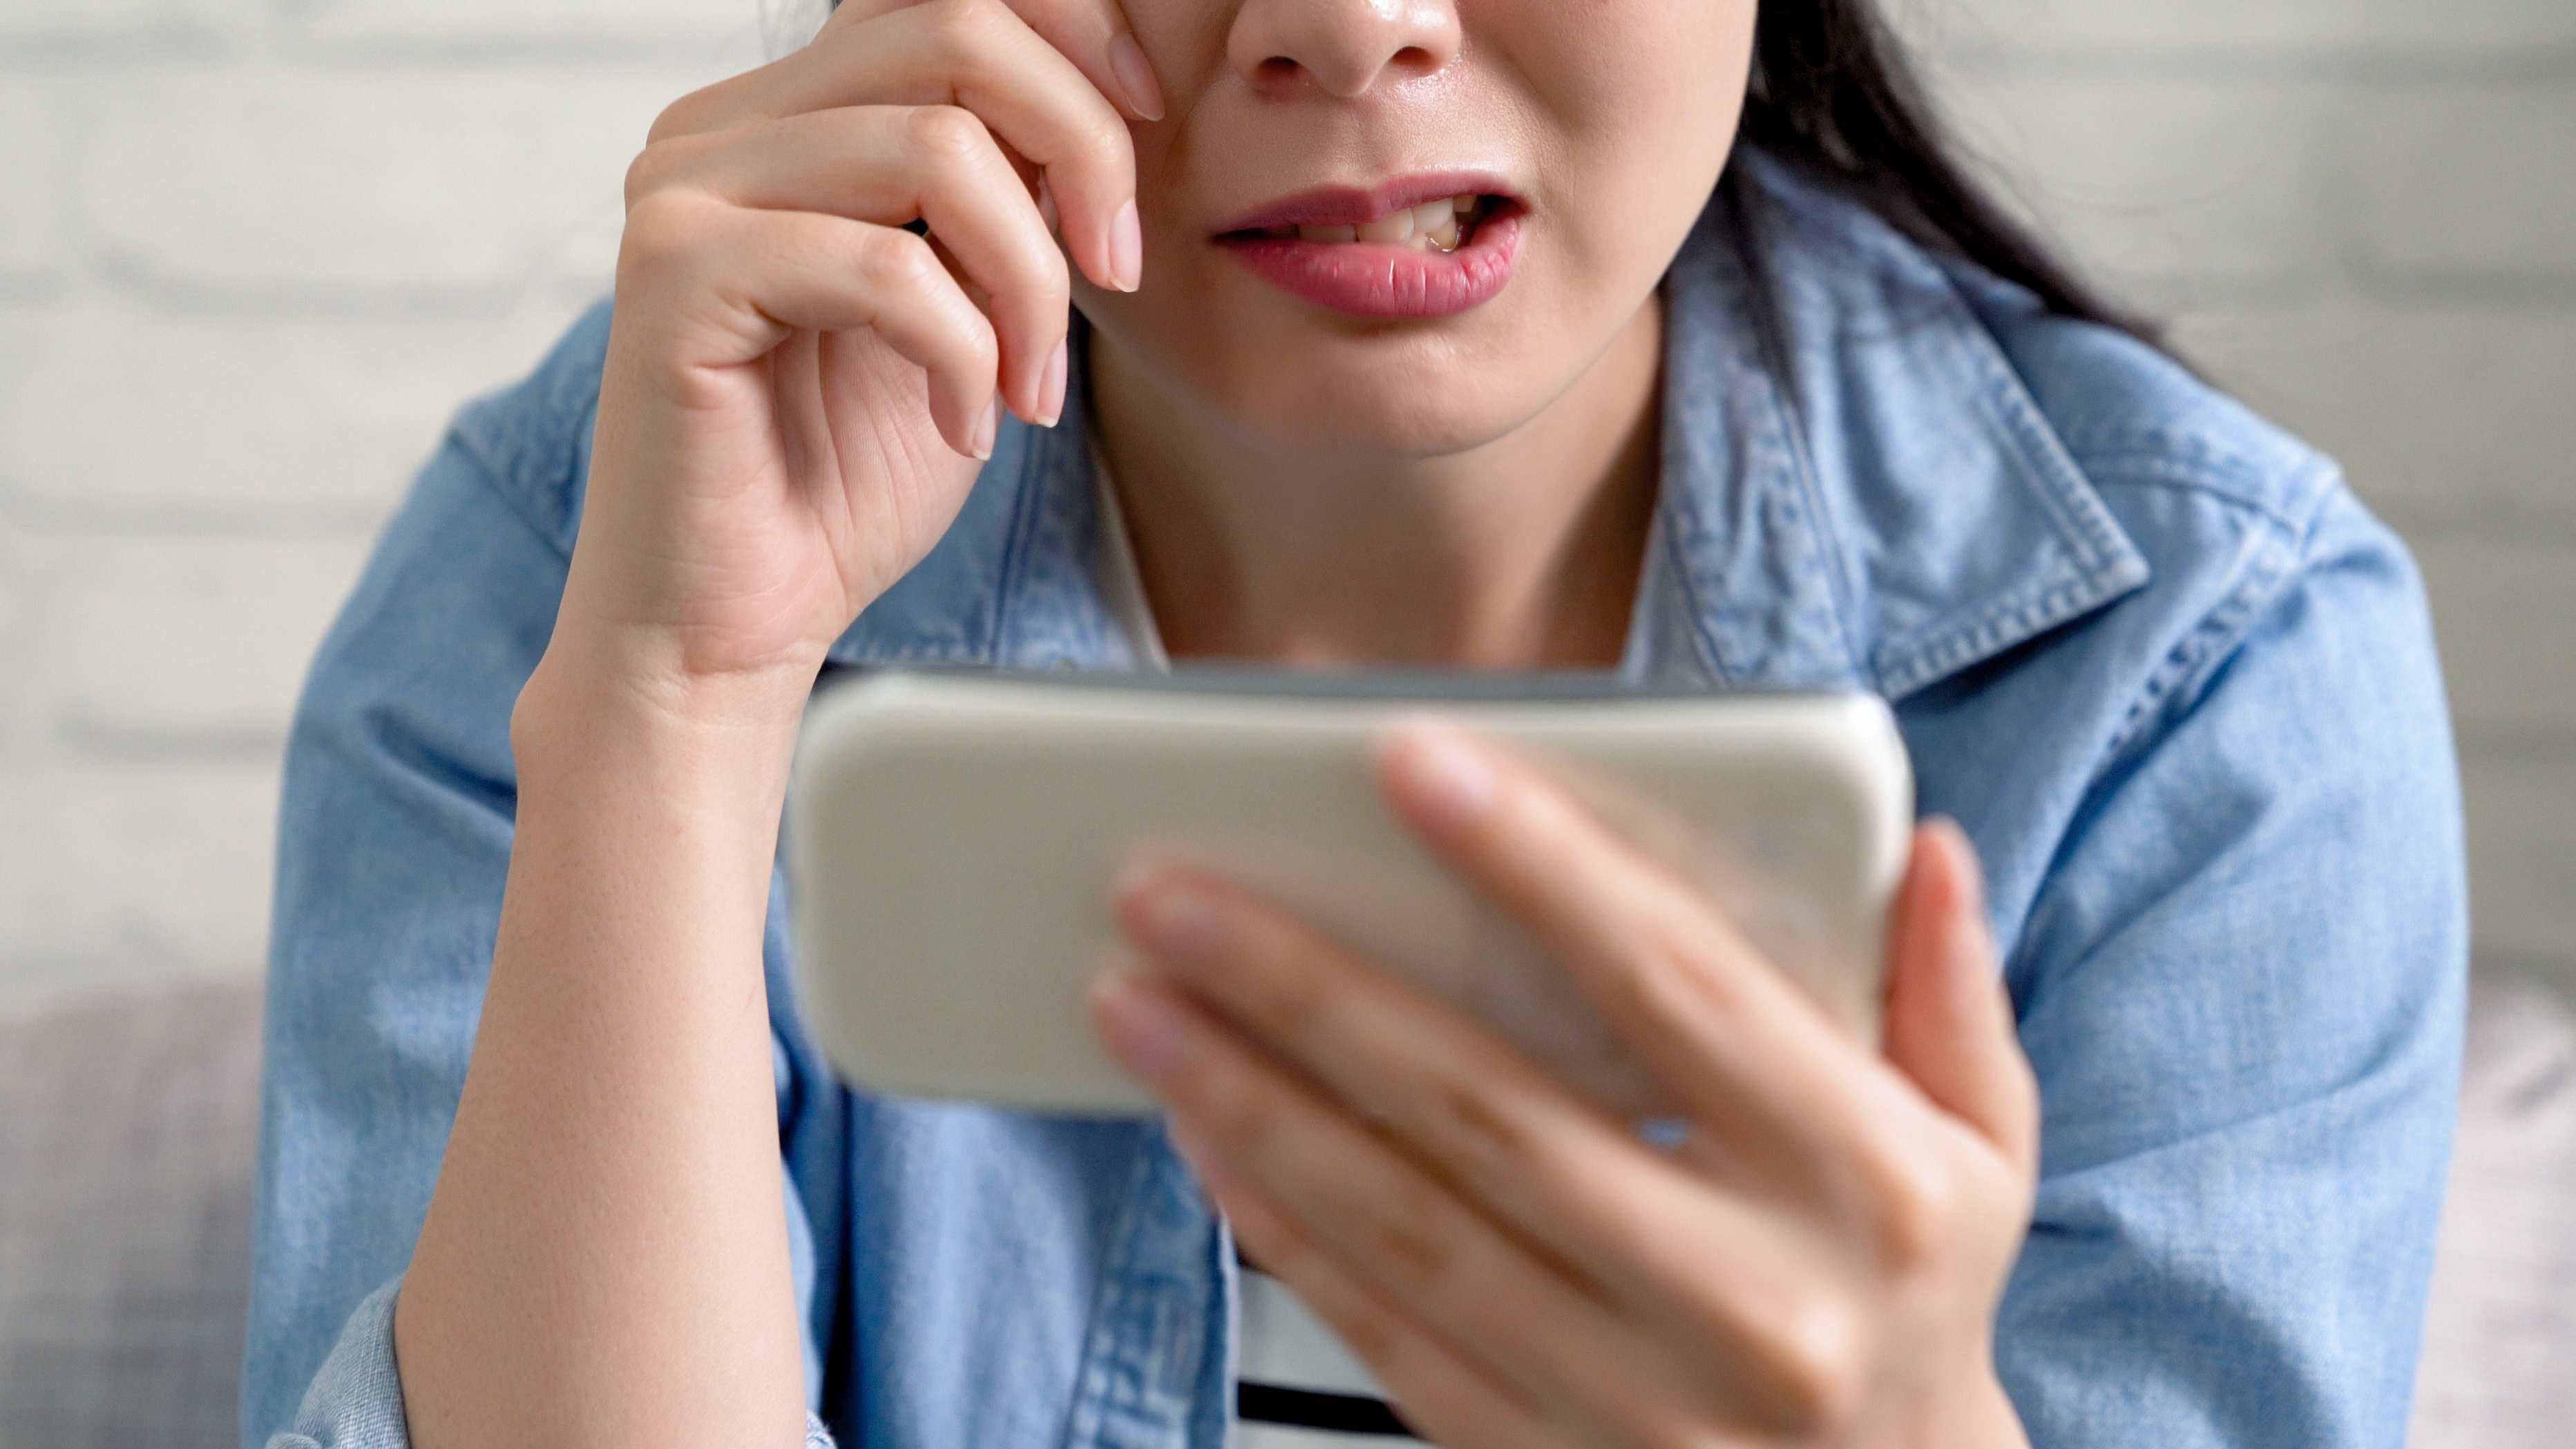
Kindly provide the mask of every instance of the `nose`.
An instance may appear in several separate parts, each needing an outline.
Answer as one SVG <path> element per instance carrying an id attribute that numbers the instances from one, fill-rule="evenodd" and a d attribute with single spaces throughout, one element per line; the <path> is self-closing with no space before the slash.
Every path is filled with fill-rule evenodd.
<path id="1" fill-rule="evenodd" d="M 1286 98 L 1313 86 L 1342 99 L 1358 98 L 1384 78 L 1399 80 L 1436 74 L 1454 61 L 1461 46 L 1461 29 L 1454 0 L 1243 0 L 1228 37 L 1228 60 L 1257 94 Z"/>

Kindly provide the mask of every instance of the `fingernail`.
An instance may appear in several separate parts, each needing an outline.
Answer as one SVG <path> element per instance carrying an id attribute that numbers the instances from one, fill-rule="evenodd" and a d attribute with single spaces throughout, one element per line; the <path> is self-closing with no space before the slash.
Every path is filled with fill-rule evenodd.
<path id="1" fill-rule="evenodd" d="M 980 460 L 990 460 L 996 444 L 999 422 L 999 396 L 990 401 L 978 420 L 973 443 L 973 455 Z"/>
<path id="2" fill-rule="evenodd" d="M 1136 938 L 1161 962 L 1178 966 L 1194 965 L 1213 958 L 1222 945 L 1227 930 L 1221 905 L 1207 891 L 1193 884 L 1167 876 L 1155 876 L 1130 894 L 1127 918 Z"/>
<path id="3" fill-rule="evenodd" d="M 1130 110 L 1146 121 L 1159 121 L 1164 115 L 1165 103 L 1154 73 L 1141 47 L 1131 34 L 1121 33 L 1108 46 L 1108 63 L 1123 90 Z"/>
<path id="4" fill-rule="evenodd" d="M 1106 1046 L 1122 1066 L 1145 1082 L 1161 1082 L 1174 1076 L 1188 1060 L 1194 1029 L 1184 1013 L 1164 993 L 1142 982 L 1132 970 L 1120 969 L 1101 977 L 1091 989 L 1095 1018 Z"/>
<path id="5" fill-rule="evenodd" d="M 1490 811 L 1501 790 L 1501 778 L 1485 752 L 1446 729 L 1427 726 L 1407 735 L 1402 746 L 1409 757 L 1400 764 L 1405 782 L 1419 809 L 1437 826 L 1455 829 L 1472 824 Z"/>
<path id="6" fill-rule="evenodd" d="M 1040 425 L 1054 428 L 1060 421 L 1066 397 L 1069 361 L 1069 338 L 1062 338 L 1044 370 L 1040 390 Z"/>
<path id="7" fill-rule="evenodd" d="M 1122 291 L 1133 293 L 1141 286 L 1142 251 L 1141 226 L 1136 204 L 1132 198 L 1123 204 L 1113 220 L 1109 241 L 1113 285 Z"/>

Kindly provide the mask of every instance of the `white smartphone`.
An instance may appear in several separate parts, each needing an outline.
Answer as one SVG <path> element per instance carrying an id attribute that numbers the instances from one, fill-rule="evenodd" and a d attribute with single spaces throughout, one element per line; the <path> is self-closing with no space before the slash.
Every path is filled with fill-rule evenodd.
<path id="1" fill-rule="evenodd" d="M 1611 1110 L 1641 1120 L 1668 1108 L 1666 1093 L 1519 929 L 1442 868 L 1396 819 L 1372 783 L 1373 745 L 1396 717 L 1432 710 L 1540 763 L 1632 841 L 1700 885 L 1775 964 L 1862 1037 L 1876 1039 L 1886 916 L 1909 850 L 1913 788 L 1906 753 L 1885 705 L 1868 695 L 1657 695 L 1569 678 L 1186 671 L 1169 677 L 886 671 L 822 688 L 807 714 L 793 775 L 785 828 L 801 1011 L 827 1056 L 850 1081 L 876 1091 L 1080 1114 L 1147 1113 L 1156 1105 L 1097 1046 L 1082 1005 L 1087 986 L 1119 951 L 1111 894 L 1121 869 L 1141 855 L 1195 862 L 1275 899 L 1362 955 L 1462 1007 Z"/>

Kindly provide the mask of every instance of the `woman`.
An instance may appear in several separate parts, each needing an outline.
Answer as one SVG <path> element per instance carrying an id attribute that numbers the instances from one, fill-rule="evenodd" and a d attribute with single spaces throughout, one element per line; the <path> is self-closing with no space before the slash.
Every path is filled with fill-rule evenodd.
<path id="1" fill-rule="evenodd" d="M 1751 0 L 852 0 L 804 52 L 676 103 L 632 168 L 615 309 L 586 319 L 527 384 L 469 408 L 420 482 L 315 666 L 289 768 L 246 1443 L 528 1443 L 1217 1444 L 1234 1401 L 1239 1249 L 1331 1328 L 1414 1432 L 1446 1445 L 2397 1443 L 2447 1146 L 2464 931 L 2456 807 L 2437 673 L 2411 568 L 2325 464 L 2118 328 L 1974 194 L 1929 138 L 1864 0 L 1756 8 Z M 1632 856 L 1526 766 L 1433 725 L 1391 737 L 1379 765 L 1390 803 L 1432 849 L 1546 944 L 1693 1113 L 1679 1147 L 1644 1145 L 1470 1027 L 1223 882 L 1164 866 L 1121 892 L 1138 958 L 1094 1002 L 1104 1041 L 1171 1105 L 1163 1125 L 1055 1121 L 848 1094 L 813 1057 L 784 989 L 777 814 L 800 707 L 827 660 L 1135 668 L 1157 653 L 1286 663 L 1609 669 L 1670 684 L 1868 687 L 1895 701 L 1929 809 L 1894 929 L 1883 1052 L 1829 1027 L 1692 894 Z"/>

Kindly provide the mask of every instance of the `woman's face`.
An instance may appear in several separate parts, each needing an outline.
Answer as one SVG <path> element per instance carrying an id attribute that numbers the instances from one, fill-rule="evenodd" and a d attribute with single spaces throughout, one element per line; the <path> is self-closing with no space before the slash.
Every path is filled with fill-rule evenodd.
<path id="1" fill-rule="evenodd" d="M 1756 0 L 1126 0 L 1125 9 L 1169 102 L 1163 121 L 1135 127 L 1146 283 L 1128 296 L 1077 283 L 1080 306 L 1124 365 L 1212 422 L 1262 450 L 1412 458 L 1459 451 L 1503 436 L 1563 394 L 1645 308 L 1726 162 L 1747 83 Z M 1335 227 L 1374 223 L 1379 237 L 1431 227 L 1410 242 L 1342 241 Z M 1440 222 L 1454 194 L 1475 196 L 1454 237 Z"/>

